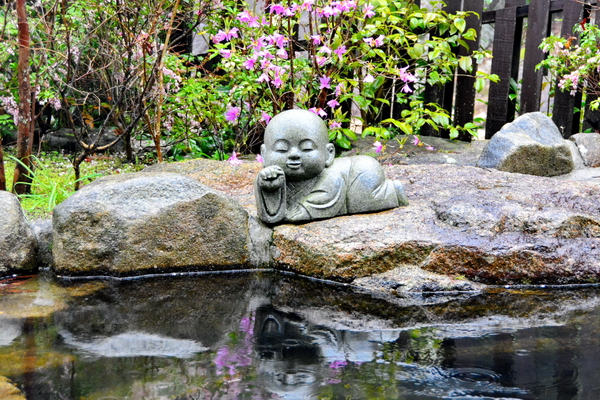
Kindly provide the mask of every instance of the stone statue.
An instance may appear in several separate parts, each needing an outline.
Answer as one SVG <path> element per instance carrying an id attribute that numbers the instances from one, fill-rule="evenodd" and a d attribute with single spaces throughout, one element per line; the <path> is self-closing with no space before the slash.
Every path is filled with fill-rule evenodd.
<path id="1" fill-rule="evenodd" d="M 329 143 L 327 126 L 321 118 L 309 111 L 295 109 L 283 112 L 275 116 L 267 126 L 261 152 L 265 166 L 259 173 L 255 182 L 255 193 L 259 218 L 266 223 L 273 224 L 284 222 L 306 221 L 329 218 L 340 215 L 384 210 L 409 204 L 401 182 L 386 179 L 382 167 L 376 159 L 368 156 L 357 156 L 334 159 L 335 153 L 333 144 Z"/>

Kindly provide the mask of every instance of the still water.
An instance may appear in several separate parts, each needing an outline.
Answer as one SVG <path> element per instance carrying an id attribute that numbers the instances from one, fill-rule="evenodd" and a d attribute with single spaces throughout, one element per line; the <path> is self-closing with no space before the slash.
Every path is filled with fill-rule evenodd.
<path id="1" fill-rule="evenodd" d="M 132 280 L 101 279 L 68 281 L 41 276 L 0 284 L 0 378 L 7 377 L 26 399 L 104 399 L 522 399 L 600 399 L 600 288 L 513 290 L 504 289 L 478 295 L 393 297 L 373 296 L 349 287 L 325 284 L 279 273 L 250 273 L 141 278 Z"/>

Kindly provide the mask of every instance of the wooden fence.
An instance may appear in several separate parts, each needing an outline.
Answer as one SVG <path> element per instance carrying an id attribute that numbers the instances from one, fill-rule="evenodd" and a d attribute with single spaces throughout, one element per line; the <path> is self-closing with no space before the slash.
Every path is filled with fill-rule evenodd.
<path id="1" fill-rule="evenodd" d="M 550 35 L 551 24 L 556 14 L 562 12 L 561 36 L 573 36 L 572 29 L 575 24 L 590 16 L 592 6 L 597 1 L 588 1 L 586 5 L 580 0 L 530 0 L 528 5 L 526 0 L 506 0 L 504 8 L 493 11 L 484 11 L 483 0 L 446 0 L 445 11 L 452 12 L 463 10 L 473 11 L 479 15 L 467 19 L 467 28 L 473 28 L 478 32 L 477 39 L 470 43 L 471 49 L 478 49 L 482 24 L 494 24 L 493 53 L 491 72 L 501 77 L 499 83 L 490 83 L 486 121 L 486 138 L 491 138 L 504 124 L 513 120 L 516 112 L 516 104 L 510 99 L 511 89 L 511 79 L 518 83 L 521 62 L 522 68 L 520 97 L 516 99 L 519 105 L 519 113 L 539 111 L 542 93 L 543 73 L 542 69 L 536 71 L 535 66 L 544 59 L 544 53 L 538 48 L 543 39 Z M 464 124 L 473 120 L 476 94 L 473 86 L 475 70 L 471 76 L 457 75 L 454 85 L 449 83 L 441 90 L 432 90 L 427 100 L 439 103 L 446 109 L 450 111 L 454 109 L 453 121 L 457 124 Z M 574 96 L 557 89 L 553 102 L 552 113 L 553 119 L 565 138 L 588 127 L 580 126 L 581 114 L 575 111 L 581 104 L 581 94 Z M 522 42 L 525 18 L 527 19 L 526 28 L 525 51 L 522 53 Z M 586 112 L 586 116 L 595 121 L 600 118 L 589 110 L 581 110 Z M 465 48 L 461 48 L 461 55 L 469 55 Z M 470 140 L 469 136 L 462 136 L 461 140 Z"/>

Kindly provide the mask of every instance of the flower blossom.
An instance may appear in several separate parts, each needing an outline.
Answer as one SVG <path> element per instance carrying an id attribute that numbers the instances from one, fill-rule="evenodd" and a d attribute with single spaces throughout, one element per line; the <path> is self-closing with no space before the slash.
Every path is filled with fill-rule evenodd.
<path id="1" fill-rule="evenodd" d="M 341 60 L 343 56 L 346 52 L 347 50 L 346 46 L 342 45 L 343 46 L 339 46 L 334 52 L 339 58 Z"/>
<path id="2" fill-rule="evenodd" d="M 281 15 L 285 13 L 285 8 L 283 5 L 279 4 L 271 4 L 270 9 L 270 13 L 273 14 Z"/>
<path id="3" fill-rule="evenodd" d="M 227 121 L 232 122 L 236 122 L 240 115 L 241 111 L 240 107 L 232 107 L 225 113 L 225 117 Z"/>
<path id="4" fill-rule="evenodd" d="M 374 7 L 370 5 L 365 5 L 363 8 L 364 17 L 367 18 L 369 18 L 375 16 L 375 12 L 373 11 Z"/>
<path id="5" fill-rule="evenodd" d="M 267 113 L 266 112 L 262 112 L 261 119 L 264 121 L 268 124 L 270 121 L 272 117 Z"/>
<path id="6" fill-rule="evenodd" d="M 228 30 L 219 30 L 217 34 L 213 36 L 213 42 L 215 43 L 219 43 L 226 40 L 227 41 L 231 40 L 233 38 L 238 38 L 238 33 L 239 29 L 235 27 Z"/>
<path id="7" fill-rule="evenodd" d="M 329 123 L 329 128 L 333 130 L 334 129 L 338 129 L 342 127 L 341 123 L 333 120 L 330 120 Z"/>
<path id="8" fill-rule="evenodd" d="M 364 77 L 363 81 L 366 83 L 371 83 L 375 81 L 375 79 L 372 74 L 368 74 Z"/>
<path id="9" fill-rule="evenodd" d="M 255 160 L 256 158 L 256 161 L 260 163 L 264 163 L 264 160 L 261 154 L 257 154 Z"/>
<path id="10" fill-rule="evenodd" d="M 370 37 L 362 39 L 370 46 L 373 47 L 379 47 L 383 45 L 384 43 L 385 36 L 384 35 L 380 35 L 380 36 L 376 38 Z"/>
<path id="11" fill-rule="evenodd" d="M 250 13 L 250 12 L 246 10 L 247 11 L 241 12 L 243 13 L 238 14 L 237 18 L 240 22 L 245 23 L 250 27 L 253 28 L 258 28 L 260 25 L 257 18 L 251 14 Z"/>
<path id="12" fill-rule="evenodd" d="M 335 99 L 333 99 L 329 101 L 328 100 L 327 105 L 332 109 L 340 105 L 340 103 Z"/>
<path id="13" fill-rule="evenodd" d="M 320 85 L 319 89 L 329 89 L 330 87 L 330 82 L 331 78 L 326 76 L 324 76 L 319 78 Z"/>
<path id="14" fill-rule="evenodd" d="M 233 150 L 231 158 L 230 156 L 227 161 L 232 165 L 236 166 L 241 164 L 244 162 L 237 157 L 237 153 L 234 151 Z"/>
<path id="15" fill-rule="evenodd" d="M 313 107 L 308 110 L 308 111 L 313 112 L 313 113 L 318 115 L 322 117 L 324 117 L 328 114 L 321 108 Z"/>
<path id="16" fill-rule="evenodd" d="M 416 146 L 418 146 L 420 142 L 419 138 L 417 136 L 413 136 L 413 142 L 412 144 Z"/>
<path id="17" fill-rule="evenodd" d="M 381 142 L 379 141 L 377 141 L 373 143 L 373 145 L 375 148 L 376 153 L 381 153 L 383 146 Z"/>

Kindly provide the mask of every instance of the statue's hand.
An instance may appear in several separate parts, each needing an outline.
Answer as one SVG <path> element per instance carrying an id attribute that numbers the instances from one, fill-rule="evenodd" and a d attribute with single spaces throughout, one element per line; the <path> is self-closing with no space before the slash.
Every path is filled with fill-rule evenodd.
<path id="1" fill-rule="evenodd" d="M 273 192 L 281 188 L 285 183 L 285 176 L 284 172 L 282 168 L 278 166 L 270 166 L 263 169 L 259 172 L 257 181 L 258 187 L 262 190 L 269 192 Z"/>

